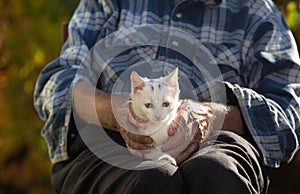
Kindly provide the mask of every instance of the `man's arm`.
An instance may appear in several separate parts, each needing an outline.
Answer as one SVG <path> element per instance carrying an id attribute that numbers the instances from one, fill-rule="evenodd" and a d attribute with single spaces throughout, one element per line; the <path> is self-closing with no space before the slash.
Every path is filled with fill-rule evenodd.
<path id="1" fill-rule="evenodd" d="M 74 91 L 74 109 L 80 118 L 89 123 L 98 125 L 99 123 L 105 129 L 117 131 L 121 134 L 123 138 L 126 143 L 127 147 L 136 150 L 149 150 L 153 141 L 150 137 L 136 134 L 132 133 L 120 126 L 120 125 L 117 121 L 112 107 L 112 103 L 117 103 L 116 107 L 121 107 L 127 104 L 127 99 L 123 97 L 119 96 L 114 96 L 112 102 L 112 96 L 96 88 L 88 82 L 83 80 L 79 80 L 75 86 Z M 124 119 L 127 119 L 127 115 L 124 111 Z M 136 126 L 131 125 L 131 128 Z M 128 121 L 127 124 L 131 124 Z"/>
<path id="2" fill-rule="evenodd" d="M 263 12 L 256 12 L 255 6 L 253 9 L 254 17 L 260 17 L 258 21 L 251 20 L 253 28 L 247 30 L 245 43 L 242 55 L 245 56 L 244 60 L 245 74 L 247 82 L 247 86 L 235 85 L 226 83 L 228 87 L 237 98 L 245 123 L 262 154 L 265 165 L 273 167 L 277 167 L 283 162 L 289 162 L 299 148 L 300 114 L 300 103 L 299 99 L 300 83 L 300 60 L 295 41 L 291 32 L 288 28 L 283 17 L 273 3 L 269 6 L 274 6 L 271 12 L 268 7 L 261 6 Z M 262 4 L 267 2 L 260 2 Z"/>
<path id="3" fill-rule="evenodd" d="M 236 133 L 240 135 L 244 135 L 246 128 L 245 130 L 244 120 L 243 120 L 239 106 L 234 106 L 230 105 L 225 109 L 227 109 L 227 113 L 226 113 L 223 125 L 221 129 L 222 130 L 231 131 Z"/>
<path id="4" fill-rule="evenodd" d="M 197 110 L 207 110 L 207 113 L 203 113 L 204 117 L 200 120 L 195 119 L 193 122 L 198 124 L 198 128 L 194 129 L 189 134 L 190 138 L 187 142 L 187 138 L 181 138 L 186 136 L 191 127 L 186 125 L 187 121 L 187 116 L 181 116 L 187 113 L 182 112 L 187 110 L 181 110 L 180 114 L 174 123 L 176 124 L 168 129 L 168 133 L 170 138 L 163 146 L 163 150 L 171 155 L 176 158 L 177 164 L 181 164 L 185 160 L 197 149 L 198 149 L 203 140 L 207 135 L 213 131 L 221 130 L 225 130 L 234 132 L 240 135 L 244 135 L 246 131 L 243 119 L 240 110 L 238 106 L 224 105 L 216 103 L 206 102 L 204 103 L 191 101 L 187 100 L 195 113 L 188 112 L 187 114 L 194 114 L 199 115 Z"/>
<path id="5" fill-rule="evenodd" d="M 269 8 L 276 5 L 264 5 L 269 2 L 261 1 L 255 5 L 249 17 L 257 18 L 249 21 L 254 23 L 249 24 L 250 28 L 246 30 L 244 45 L 240 55 L 243 56 L 242 66 L 244 70 L 240 76 L 245 80 L 242 86 L 224 81 L 228 89 L 237 99 L 237 107 L 229 107 L 222 130 L 228 130 L 233 131 L 239 134 L 243 134 L 244 127 L 241 127 L 244 121 L 246 127 L 253 138 L 262 154 L 265 165 L 272 167 L 278 167 L 280 163 L 290 161 L 299 148 L 300 132 L 300 103 L 299 99 L 300 83 L 300 63 L 299 56 L 295 42 L 290 31 L 287 27 L 282 17 L 275 7 L 271 11 Z M 255 12 L 258 8 L 261 12 Z"/>
<path id="6" fill-rule="evenodd" d="M 101 25 L 101 22 L 105 22 L 105 14 L 102 6 L 98 1 L 82 0 L 73 15 L 69 23 L 69 36 L 63 47 L 62 51 L 59 57 L 45 66 L 40 74 L 36 83 L 34 94 L 34 105 L 41 119 L 46 121 L 45 125 L 42 130 L 42 136 L 44 136 L 48 144 L 50 156 L 53 163 L 68 159 L 67 150 L 67 137 L 67 133 L 72 112 L 72 100 L 73 90 L 76 80 L 81 73 L 85 71 L 81 65 L 90 62 L 89 50 L 95 43 L 100 32 L 100 28 L 89 28 L 92 26 Z M 88 80 L 87 76 L 83 74 L 80 78 Z M 84 20 L 84 24 L 80 22 Z"/>
<path id="7" fill-rule="evenodd" d="M 113 112 L 111 104 L 111 96 L 108 94 L 100 90 L 95 88 L 92 84 L 88 82 L 83 80 L 79 80 L 76 84 L 74 88 L 74 94 L 73 98 L 74 102 L 74 109 L 81 119 L 89 123 L 94 124 L 101 124 L 103 128 L 114 130 L 117 130 L 116 120 L 114 116 L 113 117 Z"/>

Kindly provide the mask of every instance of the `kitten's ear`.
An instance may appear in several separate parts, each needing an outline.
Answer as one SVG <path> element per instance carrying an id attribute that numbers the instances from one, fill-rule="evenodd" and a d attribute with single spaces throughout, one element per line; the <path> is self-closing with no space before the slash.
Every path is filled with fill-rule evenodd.
<path id="1" fill-rule="evenodd" d="M 178 89 L 179 85 L 178 84 L 178 67 L 176 67 L 166 78 L 166 84 L 171 87 L 175 89 Z"/>
<path id="2" fill-rule="evenodd" d="M 143 90 L 144 86 L 145 88 L 145 83 L 142 77 L 139 76 L 137 72 L 133 71 L 131 74 L 130 79 L 131 77 L 131 85 L 132 91 L 134 94 L 138 92 L 138 90 Z"/>

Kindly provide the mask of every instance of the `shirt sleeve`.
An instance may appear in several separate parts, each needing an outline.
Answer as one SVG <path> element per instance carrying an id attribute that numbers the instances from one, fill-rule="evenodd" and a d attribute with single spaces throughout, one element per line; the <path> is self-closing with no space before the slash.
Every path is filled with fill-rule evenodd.
<path id="1" fill-rule="evenodd" d="M 247 87 L 226 83 L 238 100 L 245 122 L 262 154 L 266 165 L 274 167 L 278 167 L 280 163 L 290 161 L 299 147 L 300 127 L 300 67 L 299 56 L 294 39 L 291 33 L 288 29 L 280 13 L 274 7 L 274 10 L 268 10 L 267 14 L 263 14 L 252 17 L 252 22 L 249 26 L 248 33 L 243 56 L 245 72 L 244 79 L 247 84 Z M 263 13 L 261 8 L 257 8 L 255 13 Z"/>
<path id="2" fill-rule="evenodd" d="M 88 81 L 89 79 L 88 75 L 83 67 L 92 60 L 90 58 L 89 50 L 101 36 L 103 32 L 105 23 L 105 18 L 109 16 L 111 9 L 109 6 L 96 0 L 82 0 L 75 11 L 69 23 L 69 30 L 68 39 L 64 45 L 61 53 L 59 57 L 45 66 L 41 72 L 36 83 L 34 94 L 34 105 L 41 119 L 46 121 L 41 133 L 48 145 L 50 157 L 53 162 L 64 160 L 68 158 L 66 145 L 67 139 L 67 133 L 72 110 L 72 101 L 73 87 L 78 79 L 84 79 Z"/>

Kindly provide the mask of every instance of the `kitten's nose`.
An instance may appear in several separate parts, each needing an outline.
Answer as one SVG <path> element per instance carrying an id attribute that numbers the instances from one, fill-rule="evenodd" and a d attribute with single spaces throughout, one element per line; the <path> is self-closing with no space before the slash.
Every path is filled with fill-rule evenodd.
<path id="1" fill-rule="evenodd" d="M 156 120 L 160 121 L 159 120 L 161 119 L 161 115 L 155 115 Z"/>

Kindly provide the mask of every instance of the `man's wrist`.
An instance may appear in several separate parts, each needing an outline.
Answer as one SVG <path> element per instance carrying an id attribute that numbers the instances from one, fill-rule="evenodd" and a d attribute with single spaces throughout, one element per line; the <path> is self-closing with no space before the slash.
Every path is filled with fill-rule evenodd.
<path id="1" fill-rule="evenodd" d="M 208 103 L 207 105 L 211 108 L 212 112 L 212 116 L 210 120 L 209 127 L 209 131 L 224 130 L 231 131 L 236 133 L 242 135 L 245 133 L 244 128 L 245 128 L 244 123 L 241 112 L 239 107 L 234 105 L 226 105 L 215 103 Z"/>
<path id="2" fill-rule="evenodd" d="M 212 116 L 210 118 L 208 130 L 210 132 L 220 130 L 222 130 L 224 125 L 226 115 L 228 111 L 227 108 L 227 106 L 222 104 L 216 103 L 208 103 L 208 107 L 209 106 L 211 110 L 211 114 Z"/>
<path id="3" fill-rule="evenodd" d="M 243 135 L 245 132 L 245 126 L 244 122 L 239 106 L 227 106 L 227 111 L 224 120 L 223 127 L 222 125 L 222 130 L 225 130 L 234 132 L 240 135 Z"/>

